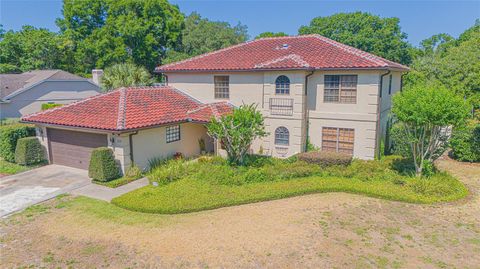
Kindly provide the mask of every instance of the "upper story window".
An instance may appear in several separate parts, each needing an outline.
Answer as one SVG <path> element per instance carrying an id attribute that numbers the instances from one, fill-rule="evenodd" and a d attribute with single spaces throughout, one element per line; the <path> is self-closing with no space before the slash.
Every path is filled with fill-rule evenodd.
<path id="1" fill-rule="evenodd" d="M 275 90 L 276 94 L 283 94 L 287 95 L 290 94 L 290 81 L 288 77 L 284 75 L 278 76 L 275 82 L 276 87 Z"/>
<path id="2" fill-rule="evenodd" d="M 357 87 L 357 75 L 325 75 L 324 90 L 324 102 L 329 103 L 343 103 L 354 104 L 356 103 Z"/>
<path id="3" fill-rule="evenodd" d="M 275 131 L 275 145 L 289 145 L 289 132 L 287 128 L 282 126 L 283 127 L 278 127 Z"/>
<path id="4" fill-rule="evenodd" d="M 172 142 L 179 141 L 180 139 L 180 126 L 178 125 L 174 125 L 176 126 L 172 126 L 166 127 L 166 143 L 170 143 Z"/>
<path id="5" fill-rule="evenodd" d="M 217 99 L 229 99 L 229 76 L 214 76 L 214 97 Z"/>

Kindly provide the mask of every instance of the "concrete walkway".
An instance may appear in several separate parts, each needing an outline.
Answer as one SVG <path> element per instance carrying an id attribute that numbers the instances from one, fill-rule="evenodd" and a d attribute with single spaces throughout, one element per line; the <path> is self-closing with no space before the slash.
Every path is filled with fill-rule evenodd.
<path id="1" fill-rule="evenodd" d="M 47 200 L 61 194 L 69 192 L 75 189 L 86 185 L 91 184 L 87 171 L 79 169 L 58 165 L 48 165 L 17 174 L 0 178 L 0 217 L 2 217 L 23 209 L 27 207 Z"/>
<path id="2" fill-rule="evenodd" d="M 91 198 L 98 199 L 110 202 L 114 198 L 134 190 L 148 185 L 149 183 L 148 178 L 142 178 L 122 186 L 115 188 L 111 188 L 93 183 L 89 183 L 89 184 L 71 191 L 70 193 L 75 195 L 79 195 L 86 196 Z"/>

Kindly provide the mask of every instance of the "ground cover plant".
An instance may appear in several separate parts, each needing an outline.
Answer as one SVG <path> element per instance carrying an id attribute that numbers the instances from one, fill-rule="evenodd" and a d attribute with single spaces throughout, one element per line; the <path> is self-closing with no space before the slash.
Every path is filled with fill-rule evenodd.
<path id="1" fill-rule="evenodd" d="M 40 163 L 32 165 L 21 165 L 3 160 L 4 159 L 0 158 L 0 176 L 11 175 L 26 171 L 43 165 L 46 163 Z"/>
<path id="2" fill-rule="evenodd" d="M 134 164 L 127 169 L 124 176 L 120 177 L 120 178 L 107 181 L 92 180 L 93 183 L 101 185 L 112 188 L 116 188 L 134 181 L 138 179 L 142 178 L 143 174 L 142 170 L 136 165 Z"/>
<path id="3" fill-rule="evenodd" d="M 468 190 L 458 180 L 446 173 L 436 172 L 429 177 L 416 177 L 413 164 L 398 156 L 388 156 L 380 160 L 372 161 L 354 160 L 348 165 L 331 165 L 327 166 L 304 162 L 295 157 L 284 160 L 266 157 L 251 156 L 247 155 L 244 166 L 230 166 L 225 159 L 214 157 L 203 157 L 195 161 L 179 160 L 171 160 L 151 171 L 147 176 L 151 182 L 157 182 L 158 186 L 147 186 L 113 199 L 112 203 L 123 208 L 141 212 L 170 214 L 175 213 L 191 212 L 228 206 L 288 197 L 310 193 L 327 192 L 343 192 L 363 194 L 368 196 L 415 203 L 430 203 L 455 200 L 466 196 Z"/>

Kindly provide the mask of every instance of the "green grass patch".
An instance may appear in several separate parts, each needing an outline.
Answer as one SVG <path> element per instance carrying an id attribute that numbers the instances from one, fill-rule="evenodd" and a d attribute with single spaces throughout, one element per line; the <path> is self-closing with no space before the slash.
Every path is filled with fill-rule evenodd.
<path id="1" fill-rule="evenodd" d="M 455 178 L 445 173 L 437 173 L 428 178 L 418 178 L 410 175 L 408 166 L 399 157 L 390 157 L 380 161 L 365 161 L 355 160 L 350 166 L 341 166 L 323 167 L 294 160 L 255 160 L 254 165 L 247 167 L 232 167 L 224 164 L 221 160 L 213 159 L 209 161 L 189 162 L 173 161 L 151 172 L 148 176 L 151 181 L 155 181 L 159 183 L 157 187 L 150 185 L 125 194 L 112 200 L 113 204 L 129 210 L 150 213 L 170 214 L 192 212 L 242 204 L 278 199 L 306 194 L 326 192 L 345 192 L 392 200 L 414 203 L 429 203 L 453 201 L 465 197 L 468 192 L 464 185 Z"/>
<path id="2" fill-rule="evenodd" d="M 92 184 L 93 183 L 111 188 L 116 188 L 134 181 L 140 178 L 133 178 L 124 176 L 120 178 L 105 182 L 94 180 L 92 180 Z"/>
<path id="3" fill-rule="evenodd" d="M 45 165 L 45 163 L 38 164 L 32 165 L 21 165 L 9 162 L 4 160 L 0 158 L 0 174 L 4 174 L 11 175 L 30 170 L 31 169 L 39 167 L 43 165 Z"/>

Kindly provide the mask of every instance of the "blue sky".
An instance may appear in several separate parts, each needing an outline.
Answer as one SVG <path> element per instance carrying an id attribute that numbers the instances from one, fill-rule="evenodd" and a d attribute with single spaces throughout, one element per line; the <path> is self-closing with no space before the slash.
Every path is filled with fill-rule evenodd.
<path id="1" fill-rule="evenodd" d="M 433 35 L 442 32 L 457 36 L 466 29 L 474 24 L 475 20 L 480 18 L 480 0 L 460 1 L 393 1 L 388 0 L 380 1 L 293 1 L 255 1 L 251 0 L 237 1 L 213 1 L 199 0 L 195 1 L 179 0 L 172 0 L 171 2 L 178 5 L 183 13 L 188 14 L 193 11 L 197 11 L 203 16 L 213 20 L 227 21 L 232 24 L 240 22 L 248 26 L 249 34 L 251 38 L 262 32 L 269 31 L 283 31 L 289 34 L 296 34 L 300 26 L 308 24 L 312 18 L 319 16 L 326 16 L 341 12 L 363 11 L 386 17 L 398 17 L 403 31 L 408 34 L 408 39 L 413 45 L 417 45 L 420 41 Z M 20 29 L 22 25 L 28 24 L 38 27 L 48 28 L 54 31 L 58 30 L 55 24 L 55 19 L 61 16 L 62 0 L 0 0 L 0 22 L 7 30 L 11 29 L 16 30 Z"/>

